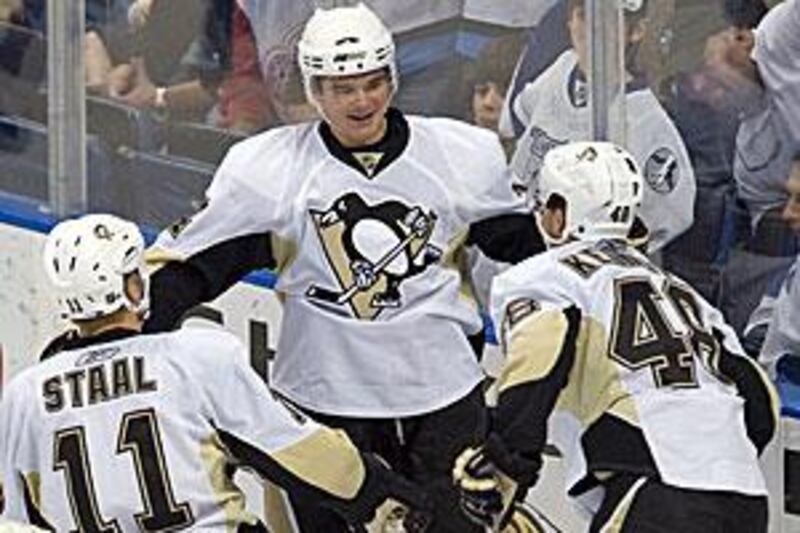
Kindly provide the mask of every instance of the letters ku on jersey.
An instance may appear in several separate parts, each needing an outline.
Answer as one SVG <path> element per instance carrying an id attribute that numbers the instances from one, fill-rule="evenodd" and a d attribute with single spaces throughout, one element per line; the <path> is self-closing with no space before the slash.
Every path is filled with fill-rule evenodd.
<path id="1" fill-rule="evenodd" d="M 624 471 L 660 478 L 665 484 L 692 489 L 729 491 L 758 495 L 767 494 L 755 454 L 770 440 L 777 420 L 777 396 L 757 364 L 747 359 L 736 338 L 719 313 L 684 282 L 659 270 L 642 254 L 619 241 L 573 242 L 525 261 L 495 278 L 492 289 L 493 316 L 501 331 L 506 360 L 500 379 L 498 422 L 505 441 L 524 448 L 528 441 L 540 440 L 533 452 L 544 446 L 543 435 L 520 428 L 544 426 L 548 413 L 537 414 L 538 407 L 519 415 L 510 411 L 516 398 L 521 409 L 527 409 L 534 395 L 543 406 L 551 397 L 556 404 L 549 420 L 549 437 L 567 458 L 567 487 L 574 497 L 591 489 L 595 473 Z M 557 373 L 566 372 L 565 384 L 549 384 Z"/>
<path id="2" fill-rule="evenodd" d="M 407 141 L 398 156 L 375 172 L 375 157 L 357 159 L 366 172 L 344 162 L 331 151 L 317 123 L 280 128 L 248 139 L 231 148 L 208 190 L 208 204 L 177 234 L 162 233 L 153 249 L 181 258 L 190 258 L 213 246 L 246 235 L 269 233 L 279 275 L 276 288 L 285 306 L 271 383 L 277 391 L 308 409 L 345 416 L 406 416 L 432 411 L 462 397 L 483 378 L 467 337 L 483 328 L 469 281 L 464 250 L 470 224 L 500 215 L 525 211 L 524 201 L 514 192 L 500 142 L 491 132 L 453 120 L 396 116 L 391 120 L 407 121 Z"/>
<path id="3" fill-rule="evenodd" d="M 248 465 L 263 475 L 284 475 L 343 498 L 351 499 L 361 486 L 365 468 L 356 449 L 341 434 L 323 428 L 288 409 L 274 398 L 259 376 L 249 368 L 242 345 L 230 333 L 194 327 L 167 334 L 130 336 L 60 353 L 18 375 L 7 389 L 0 411 L 0 467 L 7 505 L 3 516 L 65 531 L 123 532 L 188 530 L 213 532 L 236 531 L 249 525 L 248 531 L 260 531 L 258 519 L 244 511 L 244 496 L 231 480 L 236 465 Z"/>

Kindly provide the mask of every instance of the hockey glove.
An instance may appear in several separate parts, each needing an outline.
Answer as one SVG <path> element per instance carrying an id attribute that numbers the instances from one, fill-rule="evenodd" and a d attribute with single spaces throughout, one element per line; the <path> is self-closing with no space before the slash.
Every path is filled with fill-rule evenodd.
<path id="1" fill-rule="evenodd" d="M 381 520 L 388 510 L 398 506 L 403 509 L 402 523 L 407 533 L 424 533 L 430 524 L 433 514 L 433 506 L 432 501 L 424 490 L 415 483 L 392 471 L 384 460 L 377 455 L 369 453 L 362 455 L 368 470 L 366 484 L 370 486 L 361 489 L 369 494 L 364 495 L 363 502 L 358 509 L 352 509 L 345 517 L 349 522 L 351 530 L 357 532 L 368 531 L 365 527 L 357 524 L 364 524 L 375 525 L 376 519 Z"/>
<path id="2" fill-rule="evenodd" d="M 503 527 L 513 511 L 512 505 L 519 494 L 524 494 L 528 487 L 534 484 L 541 464 L 539 460 L 533 461 L 516 456 L 507 450 L 499 436 L 492 433 L 482 447 L 476 449 L 470 448 L 466 450 L 457 458 L 453 472 L 453 478 L 460 492 L 460 503 L 462 510 L 469 519 L 494 531 L 498 531 Z"/>

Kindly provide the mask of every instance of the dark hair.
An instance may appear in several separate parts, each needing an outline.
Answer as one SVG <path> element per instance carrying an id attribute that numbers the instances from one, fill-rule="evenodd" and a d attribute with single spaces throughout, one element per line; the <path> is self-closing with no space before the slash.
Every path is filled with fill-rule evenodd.
<path id="1" fill-rule="evenodd" d="M 731 25 L 741 28 L 755 28 L 761 21 L 768 11 L 768 8 L 763 0 L 723 0 L 723 10 L 726 21 Z"/>
<path id="2" fill-rule="evenodd" d="M 567 205 L 567 200 L 561 195 L 557 193 L 552 193 L 548 198 L 545 203 L 545 207 L 552 210 L 559 210 L 566 211 Z"/>
<path id="3" fill-rule="evenodd" d="M 503 93 L 507 91 L 512 75 L 520 56 L 524 49 L 527 36 L 524 32 L 509 32 L 494 39 L 483 47 L 475 61 L 466 65 L 464 80 L 471 90 L 475 85 L 486 82 L 494 82 Z"/>

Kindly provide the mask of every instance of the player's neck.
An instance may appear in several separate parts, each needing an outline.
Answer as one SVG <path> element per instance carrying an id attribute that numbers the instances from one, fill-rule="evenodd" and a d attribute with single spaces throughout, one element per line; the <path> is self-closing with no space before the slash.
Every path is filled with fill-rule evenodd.
<path id="1" fill-rule="evenodd" d="M 92 337 L 111 330 L 119 329 L 130 330 L 138 332 L 142 331 L 143 322 L 139 315 L 126 309 L 123 309 L 109 315 L 92 320 L 77 322 L 80 337 Z"/>

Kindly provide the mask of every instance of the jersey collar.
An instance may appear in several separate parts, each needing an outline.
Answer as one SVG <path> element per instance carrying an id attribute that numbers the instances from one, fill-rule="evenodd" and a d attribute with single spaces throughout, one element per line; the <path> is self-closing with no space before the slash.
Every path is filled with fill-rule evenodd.
<path id="1" fill-rule="evenodd" d="M 140 334 L 137 331 L 124 328 L 115 328 L 103 332 L 97 335 L 89 337 L 80 337 L 75 330 L 69 330 L 52 341 L 48 345 L 40 355 L 40 361 L 45 360 L 61 352 L 66 351 L 80 349 L 95 345 L 102 344 L 127 338 Z"/>
<path id="2" fill-rule="evenodd" d="M 387 129 L 382 139 L 375 143 L 365 146 L 349 148 L 345 147 L 336 139 L 327 123 L 321 122 L 319 128 L 319 132 L 326 147 L 331 154 L 366 177 L 372 179 L 392 162 L 399 157 L 409 142 L 409 126 L 403 114 L 398 109 L 390 108 L 387 112 Z M 374 168 L 369 172 L 353 153 L 371 153 L 382 154 Z"/>

